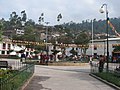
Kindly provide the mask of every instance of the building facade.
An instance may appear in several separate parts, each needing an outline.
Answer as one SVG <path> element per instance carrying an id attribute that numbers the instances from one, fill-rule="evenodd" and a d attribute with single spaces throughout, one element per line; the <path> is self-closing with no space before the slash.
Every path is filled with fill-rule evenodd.
<path id="1" fill-rule="evenodd" d="M 107 40 L 106 39 L 103 39 L 99 40 L 93 40 L 93 44 L 91 40 L 91 43 L 89 43 L 89 48 L 87 49 L 87 53 L 85 54 L 90 55 L 107 55 L 107 49 L 106 51 L 107 45 Z M 120 45 L 120 38 L 108 38 L 108 42 L 109 46 L 108 45 L 109 49 L 108 52 L 109 50 L 109 55 L 113 56 L 112 55 L 112 53 L 114 49 L 114 46 Z"/>
<path id="2" fill-rule="evenodd" d="M 23 45 L 21 44 L 13 43 L 12 40 L 8 39 L 9 38 L 4 38 L 0 43 L 0 56 L 4 56 L 3 57 L 5 56 L 6 57 L 10 55 L 16 55 L 20 57 L 21 56 L 21 52 L 20 54 L 19 51 L 24 50 L 24 53 L 28 55 L 30 55 L 30 53 L 35 51 L 35 50 L 31 48 L 27 48 Z"/>

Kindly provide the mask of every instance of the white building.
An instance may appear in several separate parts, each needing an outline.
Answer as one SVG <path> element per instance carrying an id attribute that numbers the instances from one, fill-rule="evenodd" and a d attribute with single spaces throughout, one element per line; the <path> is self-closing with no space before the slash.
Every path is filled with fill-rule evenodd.
<path id="1" fill-rule="evenodd" d="M 93 40 L 93 44 L 91 40 L 91 43 L 89 44 L 89 48 L 87 49 L 87 53 L 85 54 L 89 55 L 107 55 L 107 49 L 106 51 L 107 45 L 107 39 L 102 39 L 98 40 Z M 112 54 L 114 48 L 114 46 L 119 45 L 120 45 L 120 38 L 108 38 L 108 42 L 109 46 L 108 46 L 109 48 L 108 52 L 109 50 L 109 55 L 113 55 Z M 92 53 L 93 51 L 93 54 Z"/>
<path id="2" fill-rule="evenodd" d="M 24 30 L 17 29 L 16 32 L 17 35 L 24 35 Z"/>
<path id="3" fill-rule="evenodd" d="M 22 50 L 25 50 L 25 54 L 28 54 L 29 56 L 30 52 L 34 52 L 34 50 L 30 48 L 27 48 L 21 44 L 22 45 L 15 43 L 13 43 L 12 40 L 8 39 L 9 38 L 4 38 L 0 43 L 0 56 L 4 57 L 5 56 L 6 57 L 10 55 L 18 55 L 20 57 L 21 54 L 19 53 L 18 52 Z M 11 52 L 10 53 L 10 51 L 11 51 Z"/>

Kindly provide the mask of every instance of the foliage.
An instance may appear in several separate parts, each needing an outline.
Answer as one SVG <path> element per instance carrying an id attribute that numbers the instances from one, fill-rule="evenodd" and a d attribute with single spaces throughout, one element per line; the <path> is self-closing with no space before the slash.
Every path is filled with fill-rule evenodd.
<path id="1" fill-rule="evenodd" d="M 76 23 L 72 21 L 67 23 L 64 23 L 63 26 L 69 28 L 71 30 L 75 30 L 77 32 L 87 30 L 85 31 L 90 31 L 91 32 L 92 25 L 92 21 L 90 20 L 84 20 L 80 23 Z M 94 27 L 94 33 L 106 33 L 105 27 L 106 21 L 107 20 L 98 20 L 98 22 L 95 18 L 93 21 Z M 119 27 L 120 19 L 120 18 L 110 18 L 110 20 L 113 24 L 114 25 L 116 30 L 119 32 L 120 32 L 119 30 L 120 26 Z M 111 29 L 109 32 L 110 34 L 114 34 L 114 33 Z M 110 27 L 109 28 L 110 30 Z"/>
<path id="2" fill-rule="evenodd" d="M 89 35 L 84 31 L 82 32 L 76 36 L 75 41 L 74 39 L 75 44 L 85 45 L 89 43 L 90 39 Z"/>
<path id="3" fill-rule="evenodd" d="M 3 20 L 0 20 L 0 42 L 2 40 L 3 28 L 4 28 L 3 24 Z"/>
<path id="4" fill-rule="evenodd" d="M 71 54 L 72 52 L 72 55 L 77 55 L 77 51 L 76 50 L 75 51 L 73 47 L 70 51 Z"/>
<path id="5" fill-rule="evenodd" d="M 4 75 L 4 76 L 0 78 L 1 82 L 0 83 L 0 90 L 19 90 L 21 87 L 25 82 L 28 78 L 30 78 L 33 73 L 34 68 L 33 64 L 29 66 L 24 68 L 25 69 L 19 70 L 21 71 L 15 70 L 8 71 L 10 72 L 5 74 Z M 3 71 L 6 72 L 6 70 Z"/>
<path id="6" fill-rule="evenodd" d="M 38 52 L 43 51 L 44 51 L 46 47 L 44 46 L 46 45 L 41 46 L 39 45 L 35 45 L 34 49 L 35 47 L 35 50 L 38 50 Z"/>
<path id="7" fill-rule="evenodd" d="M 84 45 L 88 45 L 89 41 L 91 38 L 91 32 L 92 24 L 91 20 L 84 20 L 80 23 L 76 23 L 72 21 L 70 22 L 59 25 L 51 26 L 47 27 L 49 28 L 48 33 L 48 42 L 52 42 L 50 43 L 55 44 L 55 41 L 58 41 L 58 43 L 69 44 L 74 43 L 78 45 L 79 44 Z M 7 35 L 11 38 L 12 36 L 12 39 L 19 40 L 31 41 L 35 41 L 39 42 L 45 40 L 41 38 L 40 37 L 41 32 L 45 34 L 45 30 L 46 30 L 44 25 L 38 24 L 34 21 L 31 19 L 27 19 L 27 15 L 25 11 L 26 10 L 22 10 L 21 12 L 21 16 L 15 12 L 16 11 L 11 12 L 9 20 L 4 20 L 4 18 L 3 17 L 0 21 L 0 41 L 1 39 L 1 35 L 6 35 L 5 32 L 10 32 L 10 29 L 13 33 L 14 30 L 19 29 L 24 30 L 24 35 L 14 35 L 16 34 Z M 95 18 L 93 21 L 94 27 L 94 34 L 100 33 L 106 33 L 105 27 L 106 21 L 104 20 L 98 20 L 98 22 Z M 113 24 L 113 25 L 118 32 L 120 32 L 119 27 L 120 29 L 120 18 L 111 18 L 110 20 Z M 44 15 L 42 12 L 41 16 L 43 16 L 38 20 L 39 22 L 44 21 Z M 83 47 L 85 46 L 81 47 L 80 47 L 85 54 L 86 50 L 89 47 Z M 57 18 L 58 22 L 62 19 L 62 15 L 60 13 Z M 113 35 L 114 33 L 109 26 L 109 34 L 111 34 Z M 55 34 L 59 34 L 61 36 L 55 37 L 53 37 L 51 36 Z M 103 35 L 101 38 L 105 38 Z M 29 46 L 32 47 L 34 47 L 34 45 Z M 95 37 L 95 34 L 94 37 L 95 38 L 97 38 L 99 37 Z"/>
<path id="8" fill-rule="evenodd" d="M 114 50 L 112 51 L 116 52 L 120 51 L 120 46 L 114 46 Z"/>
<path id="9" fill-rule="evenodd" d="M 74 39 L 74 43 L 78 45 L 83 45 L 80 47 L 82 52 L 84 53 L 82 54 L 86 54 L 86 50 L 88 49 L 88 45 L 90 40 L 90 38 L 87 33 L 83 31 L 84 32 L 82 32 L 76 36 L 75 41 Z"/>
<path id="10" fill-rule="evenodd" d="M 70 36 L 65 36 L 67 35 L 60 37 L 57 39 L 58 43 L 67 44 L 71 44 L 73 40 Z"/>
<path id="11" fill-rule="evenodd" d="M 9 70 L 0 69 L 0 78 L 5 77 L 7 77 L 7 75 L 9 72 Z"/>
<path id="12" fill-rule="evenodd" d="M 101 73 L 96 73 L 95 75 L 99 76 L 100 77 L 105 80 L 107 80 L 107 81 L 112 83 L 120 87 L 120 78 L 115 75 L 113 74 L 115 73 L 103 72 Z"/>
<path id="13" fill-rule="evenodd" d="M 40 53 L 41 52 L 37 50 L 33 52 L 35 53 L 36 54 Z"/>

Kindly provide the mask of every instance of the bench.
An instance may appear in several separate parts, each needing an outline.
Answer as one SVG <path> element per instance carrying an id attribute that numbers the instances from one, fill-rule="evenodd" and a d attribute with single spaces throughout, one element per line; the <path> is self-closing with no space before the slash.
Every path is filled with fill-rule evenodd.
<path id="1" fill-rule="evenodd" d="M 3 68 L 7 68 L 5 69 L 9 68 L 8 63 L 8 61 L 0 61 L 0 69 Z"/>

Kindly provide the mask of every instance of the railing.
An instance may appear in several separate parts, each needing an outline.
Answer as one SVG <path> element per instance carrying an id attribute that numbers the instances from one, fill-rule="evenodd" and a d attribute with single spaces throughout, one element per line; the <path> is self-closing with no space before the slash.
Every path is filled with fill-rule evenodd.
<path id="1" fill-rule="evenodd" d="M 117 67 L 118 68 L 120 65 L 120 64 L 116 63 L 109 63 L 108 72 L 112 72 L 111 73 L 115 71 Z M 98 63 L 93 63 L 91 67 L 91 73 L 99 73 L 99 70 L 100 68 Z M 107 72 L 107 69 L 106 68 L 107 64 L 105 62 L 102 72 Z"/>
<path id="2" fill-rule="evenodd" d="M 103 80 L 106 84 L 106 81 L 110 83 L 109 84 L 116 88 L 118 89 L 116 90 L 120 90 L 120 82 L 119 84 L 120 78 L 120 64 L 118 63 L 109 63 L 109 67 L 110 68 L 106 69 L 106 63 L 105 63 L 103 68 L 102 69 L 103 70 L 99 70 L 102 68 L 100 68 L 99 64 L 95 63 L 96 64 L 91 65 L 91 74 L 89 74 L 101 80 L 102 78 L 102 82 Z M 111 83 L 113 84 L 110 84 Z"/>
<path id="3" fill-rule="evenodd" d="M 0 90 L 20 90 L 21 86 L 25 83 L 25 81 L 31 77 L 33 75 L 34 71 L 34 64 L 27 64 L 25 65 L 21 68 L 17 70 L 9 70 L 5 72 L 1 72 L 0 75 L 1 75 L 0 80 Z"/>

